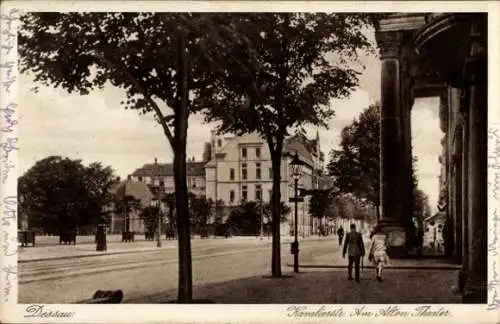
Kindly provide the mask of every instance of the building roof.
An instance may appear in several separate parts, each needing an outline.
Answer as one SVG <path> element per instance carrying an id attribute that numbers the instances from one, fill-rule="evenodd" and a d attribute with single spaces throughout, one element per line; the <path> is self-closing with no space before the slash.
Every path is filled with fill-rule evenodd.
<path id="1" fill-rule="evenodd" d="M 294 155 L 296 151 L 302 161 L 307 163 L 312 166 L 313 164 L 313 158 L 312 154 L 311 147 L 309 147 L 308 139 L 298 138 L 297 136 L 285 139 L 284 152 Z"/>
<path id="2" fill-rule="evenodd" d="M 162 164 L 158 163 L 156 166 L 153 162 L 149 164 L 146 164 L 139 168 L 134 171 L 131 175 L 138 177 L 138 176 L 145 177 L 162 176 L 162 177 L 174 175 L 174 169 L 173 164 Z M 205 176 L 205 166 L 206 162 L 186 162 L 186 170 L 187 176 Z"/>
<path id="3" fill-rule="evenodd" d="M 142 204 L 148 204 L 153 197 L 153 195 L 147 185 L 143 182 L 139 181 L 135 181 L 131 179 L 127 179 L 127 180 L 117 183 L 110 188 L 110 192 L 115 195 L 119 198 L 123 198 L 127 196 L 130 196 L 140 200 Z"/>

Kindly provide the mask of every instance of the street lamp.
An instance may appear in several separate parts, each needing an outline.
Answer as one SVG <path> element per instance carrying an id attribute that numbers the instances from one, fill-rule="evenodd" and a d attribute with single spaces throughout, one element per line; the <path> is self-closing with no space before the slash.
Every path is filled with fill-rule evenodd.
<path id="1" fill-rule="evenodd" d="M 299 254 L 298 231 L 298 202 L 303 201 L 303 197 L 300 197 L 298 193 L 298 181 L 302 174 L 302 169 L 303 163 L 296 152 L 290 164 L 290 168 L 291 174 L 294 180 L 294 197 L 289 200 L 294 203 L 295 210 L 294 223 L 294 241 L 291 247 L 291 251 L 294 256 L 294 272 L 297 273 L 299 272 Z"/>
<path id="2" fill-rule="evenodd" d="M 154 201 L 156 202 L 157 222 L 157 232 L 158 230 L 157 237 L 157 247 L 161 247 L 161 214 L 160 210 L 161 198 L 161 190 L 163 189 L 158 182 L 158 186 L 155 195 Z M 154 161 L 156 174 L 158 177 L 159 182 L 160 182 L 159 178 L 159 170 L 157 161 L 156 157 Z M 153 180 L 153 184 L 154 186 L 154 182 Z"/>

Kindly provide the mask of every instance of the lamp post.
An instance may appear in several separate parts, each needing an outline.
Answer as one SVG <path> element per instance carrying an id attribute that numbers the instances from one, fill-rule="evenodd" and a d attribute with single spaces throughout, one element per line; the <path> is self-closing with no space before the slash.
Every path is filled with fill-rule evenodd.
<path id="1" fill-rule="evenodd" d="M 262 240 L 263 239 L 264 225 L 263 206 L 263 201 L 261 196 L 260 203 L 260 236 L 260 240 Z"/>
<path id="2" fill-rule="evenodd" d="M 298 182 L 301 175 L 303 163 L 299 158 L 297 152 L 296 152 L 291 162 L 290 163 L 291 173 L 293 177 L 294 181 L 294 197 L 290 198 L 290 202 L 294 202 L 295 211 L 294 220 L 294 241 L 291 247 L 291 251 L 294 256 L 294 272 L 297 273 L 299 272 L 299 254 L 298 231 L 298 202 L 304 199 L 298 195 Z"/>
<path id="3" fill-rule="evenodd" d="M 157 242 L 156 246 L 161 248 L 161 213 L 160 209 L 161 205 L 161 192 L 160 192 L 162 189 L 159 182 L 158 185 L 155 197 L 156 203 L 157 210 L 156 208 L 157 214 Z M 158 176 L 158 179 L 160 182 L 159 177 L 159 171 L 158 167 L 157 158 L 154 159 L 156 175 Z"/>

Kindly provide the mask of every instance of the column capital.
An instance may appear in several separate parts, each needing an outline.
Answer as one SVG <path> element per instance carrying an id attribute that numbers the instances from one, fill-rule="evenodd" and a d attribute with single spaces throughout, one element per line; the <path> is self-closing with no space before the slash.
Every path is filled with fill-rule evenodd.
<path id="1" fill-rule="evenodd" d="M 398 58 L 401 56 L 402 49 L 403 43 L 403 33 L 398 31 L 389 31 L 385 32 L 376 32 L 376 40 L 379 48 L 381 59 Z"/>

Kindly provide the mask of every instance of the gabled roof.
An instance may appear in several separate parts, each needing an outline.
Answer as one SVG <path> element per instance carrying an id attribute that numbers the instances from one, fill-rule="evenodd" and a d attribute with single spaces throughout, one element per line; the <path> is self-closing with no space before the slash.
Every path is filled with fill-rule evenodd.
<path id="1" fill-rule="evenodd" d="M 127 196 L 131 196 L 135 198 L 140 200 L 143 205 L 149 204 L 147 203 L 154 197 L 147 185 L 143 182 L 139 181 L 135 181 L 131 179 L 126 180 L 118 183 L 114 185 L 110 188 L 110 192 L 119 198 L 123 198 Z"/>
<path id="2" fill-rule="evenodd" d="M 313 158 L 312 154 L 308 148 L 304 143 L 301 138 L 295 137 L 291 137 L 293 138 L 286 139 L 285 142 L 284 149 L 284 153 L 295 154 L 296 151 L 302 161 L 307 163 L 312 166 L 313 164 Z"/>
<path id="3" fill-rule="evenodd" d="M 174 176 L 174 171 L 173 164 L 157 164 L 151 163 L 143 165 L 141 168 L 136 169 L 132 174 L 134 176 L 150 177 L 157 176 Z M 205 166 L 206 162 L 186 162 L 186 170 L 187 176 L 205 176 Z"/>

